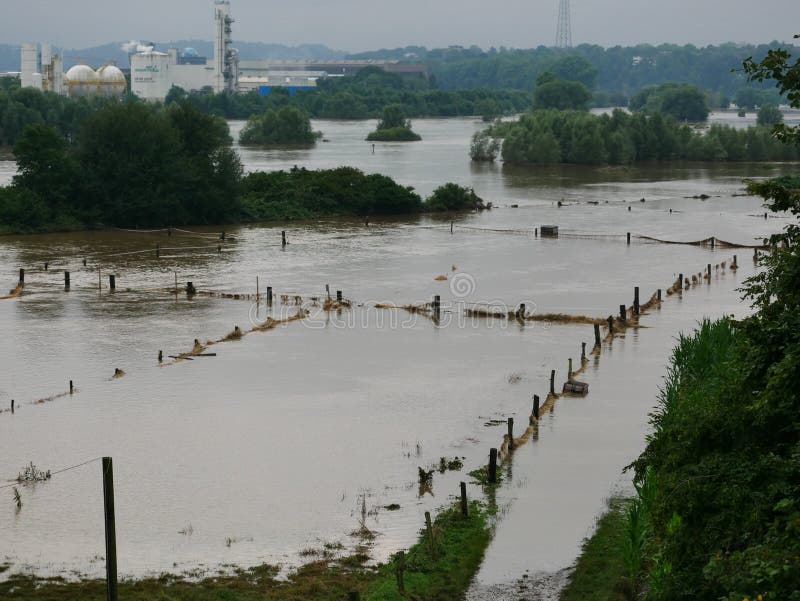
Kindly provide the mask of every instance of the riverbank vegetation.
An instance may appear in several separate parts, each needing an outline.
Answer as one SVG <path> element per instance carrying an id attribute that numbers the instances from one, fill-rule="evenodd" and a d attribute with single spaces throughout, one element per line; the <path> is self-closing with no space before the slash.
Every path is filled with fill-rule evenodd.
<path id="1" fill-rule="evenodd" d="M 560 163 L 624 165 L 640 161 L 790 161 L 800 159 L 798 148 L 782 144 L 773 135 L 770 127 L 756 127 L 741 129 L 714 124 L 705 132 L 695 130 L 657 112 L 653 114 L 639 113 L 630 114 L 617 109 L 610 115 L 595 115 L 582 111 L 563 111 L 545 110 L 523 115 L 518 121 L 495 124 L 487 132 L 490 136 L 503 139 L 501 156 L 505 162 L 536 164 Z"/>
<path id="2" fill-rule="evenodd" d="M 188 103 L 165 108 L 135 101 L 111 104 L 88 115 L 74 139 L 67 139 L 48 125 L 27 126 L 13 148 L 19 169 L 11 186 L 0 187 L 0 233 L 53 231 L 108 227 L 145 228 L 197 224 L 309 219 L 332 216 L 413 215 L 427 211 L 480 209 L 473 191 L 461 188 L 461 204 L 443 203 L 436 197 L 428 204 L 415 192 L 383 175 L 366 175 L 350 167 L 315 171 L 296 169 L 286 172 L 244 174 L 223 119 L 198 112 Z M 276 125 L 277 135 L 269 139 L 289 139 L 285 131 L 308 134 L 307 119 L 295 109 L 288 108 L 269 117 L 268 121 L 280 121 L 287 116 L 288 123 Z"/>
<path id="3" fill-rule="evenodd" d="M 367 141 L 390 141 L 399 142 L 418 141 L 423 139 L 411 129 L 411 123 L 406 117 L 401 105 L 389 105 L 384 109 L 382 117 L 378 123 L 375 131 L 369 133 L 367 137 Z"/>
<path id="4" fill-rule="evenodd" d="M 262 114 L 250 117 L 239 135 L 239 142 L 243 145 L 268 146 L 273 145 L 296 145 L 309 146 L 315 144 L 322 136 L 322 132 L 313 131 L 309 117 L 299 109 L 288 105 L 276 110 L 268 110 Z"/>
<path id="5" fill-rule="evenodd" d="M 457 506 L 446 507 L 437 515 L 432 525 L 432 539 L 422 529 L 418 542 L 405 552 L 401 561 L 396 554 L 388 563 L 375 567 L 367 566 L 366 548 L 361 544 L 353 554 L 340 555 L 335 551 L 336 545 L 327 546 L 319 552 L 319 559 L 290 572 L 287 578 L 279 578 L 279 566 L 264 565 L 249 569 L 240 569 L 229 575 L 221 574 L 198 579 L 168 575 L 138 580 L 122 580 L 119 585 L 119 598 L 123 600 L 152 601 L 166 599 L 174 601 L 340 601 L 347 598 L 348 592 L 358 592 L 364 601 L 390 601 L 408 599 L 444 600 L 458 599 L 463 595 L 480 565 L 491 535 L 490 522 L 493 510 L 478 502 L 470 502 L 468 517 L 462 516 Z M 65 601 L 73 599 L 100 601 L 106 598 L 105 582 L 101 580 L 67 582 L 61 578 L 41 579 L 26 575 L 13 575 L 0 583 L 0 598 L 18 601 Z M 402 577 L 404 592 L 398 590 L 399 573 Z"/>
<path id="6" fill-rule="evenodd" d="M 788 176 L 749 184 L 750 193 L 762 195 L 771 211 L 791 213 L 793 221 L 769 240 L 770 250 L 758 259 L 762 269 L 743 284 L 744 298 L 751 302 L 754 314 L 738 321 L 731 318 L 703 322 L 694 333 L 679 338 L 654 412 L 645 450 L 633 464 L 636 492 L 619 527 L 622 543 L 615 550 L 625 567 L 624 577 L 618 579 L 627 599 L 722 601 L 797 601 L 800 597 L 800 410 L 800 244 L 800 178 Z M 787 51 L 773 51 L 761 63 L 745 62 L 747 75 L 758 80 L 773 78 L 795 107 L 800 105 L 800 61 L 791 62 Z M 776 124 L 775 133 L 789 145 L 800 146 L 800 128 Z M 577 571 L 573 581 L 584 577 Z"/>

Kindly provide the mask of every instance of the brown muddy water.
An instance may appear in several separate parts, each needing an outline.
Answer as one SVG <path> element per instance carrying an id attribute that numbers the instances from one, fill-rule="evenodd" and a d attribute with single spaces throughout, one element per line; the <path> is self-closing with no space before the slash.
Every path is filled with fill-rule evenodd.
<path id="1" fill-rule="evenodd" d="M 310 150 L 241 151 L 247 169 L 349 165 L 390 175 L 425 194 L 447 180 L 471 185 L 497 208 L 487 213 L 457 216 L 452 236 L 449 221 L 427 217 L 359 223 L 330 219 L 308 224 L 228 226 L 219 253 L 217 228 L 183 233 L 114 231 L 0 238 L 0 293 L 15 287 L 19 267 L 27 269 L 24 295 L 0 302 L 0 410 L 16 400 L 17 411 L 0 413 L 0 486 L 30 463 L 54 471 L 105 455 L 114 457 L 120 573 L 129 576 L 163 572 L 212 571 L 227 564 L 300 563 L 302 550 L 337 541 L 352 547 L 364 496 L 377 560 L 414 542 L 426 512 L 449 502 L 468 471 L 484 464 L 490 447 L 500 447 L 505 426 L 485 425 L 512 416 L 525 423 L 533 394 L 546 395 L 551 368 L 563 383 L 569 356 L 578 361 L 581 342 L 593 343 L 592 326 L 462 319 L 467 303 L 526 304 L 528 311 L 608 316 L 633 300 L 633 286 L 641 287 L 643 303 L 657 288 L 667 289 L 681 271 L 688 276 L 738 255 L 740 271 L 715 270 L 711 281 L 673 297 L 641 320 L 644 327 L 614 340 L 581 378 L 591 385 L 588 397 L 560 399 L 540 427 L 538 438 L 516 451 L 508 480 L 497 494 L 503 516 L 472 594 L 476 599 L 524 575 L 550 582 L 571 564 L 609 494 L 628 485 L 620 470 L 638 454 L 674 337 L 704 317 L 748 312 L 735 289 L 753 272 L 752 250 L 646 243 L 635 234 L 686 241 L 712 237 L 748 245 L 782 228 L 784 219 L 764 219 L 759 199 L 741 195 L 743 177 L 770 177 L 788 166 L 687 164 L 629 169 L 515 168 L 470 165 L 466 148 L 479 120 L 415 120 L 422 143 L 368 145 L 363 140 L 372 122 L 316 122 L 330 141 Z M 10 488 L 0 489 L 0 563 L 39 574 L 101 575 L 103 548 L 101 465 L 95 462 L 19 488 L 24 506 L 17 511 Z M 293 316 L 298 307 L 281 302 L 281 295 L 301 296 L 309 317 L 208 348 L 217 355 L 159 367 L 156 354 L 174 355 L 267 318 Z M 204 291 L 244 294 L 275 288 L 273 308 L 251 301 L 168 293 L 176 277 Z M 436 473 L 432 492 L 419 496 L 416 470 L 456 456 L 465 458 L 462 472 Z M 373 305 L 425 303 L 438 293 L 442 299 L 442 322 Z M 324 295 L 326 283 L 356 303 L 352 309 L 328 314 L 309 300 Z M 557 240 L 533 237 L 532 230 L 544 224 L 559 224 L 563 236 Z M 77 393 L 38 404 L 34 401 L 65 392 L 73 379 Z M 71 291 L 63 291 L 63 270 L 71 271 Z M 116 274 L 116 293 L 108 291 L 108 274 Z M 289 245 L 281 249 L 280 230 L 286 229 Z M 13 165 L 0 163 L 0 173 L 13 174 Z M 687 197 L 707 193 L 706 202 Z"/>

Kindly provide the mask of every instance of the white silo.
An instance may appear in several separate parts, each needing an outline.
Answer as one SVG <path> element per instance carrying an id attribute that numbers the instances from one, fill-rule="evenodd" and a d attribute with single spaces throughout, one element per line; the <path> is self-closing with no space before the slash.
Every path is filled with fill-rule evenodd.
<path id="1" fill-rule="evenodd" d="M 170 71 L 169 56 L 164 52 L 151 51 L 141 52 L 131 55 L 131 92 L 142 99 L 153 101 L 163 101 L 172 86 Z"/>
<path id="2" fill-rule="evenodd" d="M 38 50 L 36 43 L 25 43 L 21 45 L 21 68 L 20 79 L 21 87 L 26 88 L 35 87 L 41 90 L 41 76 L 39 73 Z"/>

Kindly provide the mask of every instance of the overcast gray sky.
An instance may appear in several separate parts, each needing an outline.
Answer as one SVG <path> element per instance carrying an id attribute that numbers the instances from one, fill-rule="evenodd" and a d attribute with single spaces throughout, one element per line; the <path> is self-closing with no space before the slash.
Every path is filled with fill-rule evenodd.
<path id="1" fill-rule="evenodd" d="M 558 0 L 292 0 L 281 2 L 258 0 L 232 0 L 235 39 L 287 44 L 322 43 L 336 49 L 351 51 L 410 45 L 444 46 L 453 44 L 525 48 L 554 43 Z M 667 42 L 705 44 L 729 41 L 765 42 L 775 39 L 786 41 L 800 31 L 800 0 L 726 0 L 572 0 L 573 43 L 596 43 L 604 46 Z M 212 39 L 212 0 L 0 0 L 0 43 L 17 43 L 25 41 L 49 41 L 58 46 L 77 48 L 130 39 L 148 39 L 161 42 L 189 38 Z"/>

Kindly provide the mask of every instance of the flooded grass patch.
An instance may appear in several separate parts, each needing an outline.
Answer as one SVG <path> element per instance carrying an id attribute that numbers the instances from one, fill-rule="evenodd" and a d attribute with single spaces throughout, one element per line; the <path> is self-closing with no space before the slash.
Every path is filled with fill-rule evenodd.
<path id="1" fill-rule="evenodd" d="M 558 601 L 622 601 L 628 598 L 625 594 L 625 579 L 626 573 L 621 551 L 626 527 L 625 511 L 628 505 L 628 500 L 623 498 L 612 498 L 608 504 L 608 510 L 599 518 L 595 533 L 583 543 L 582 550 L 567 584 L 561 593 Z"/>
<path id="2" fill-rule="evenodd" d="M 248 569 L 236 569 L 230 574 L 221 574 L 196 580 L 171 574 L 137 580 L 124 580 L 119 583 L 120 600 L 221 601 L 337 601 L 347 598 L 348 592 L 357 591 L 366 599 L 372 601 L 389 601 L 409 598 L 432 599 L 456 599 L 461 597 L 479 567 L 491 537 L 490 520 L 493 511 L 481 502 L 474 501 L 469 504 L 469 517 L 464 517 L 456 506 L 445 509 L 436 517 L 432 527 L 433 541 L 423 530 L 417 543 L 403 554 L 402 580 L 405 594 L 399 593 L 397 556 L 391 561 L 376 568 L 366 566 L 370 558 L 367 546 L 359 545 L 353 553 L 338 559 L 331 559 L 332 552 L 341 548 L 341 543 L 326 543 L 322 550 L 310 549 L 301 551 L 301 555 L 311 557 L 322 555 L 321 559 L 312 561 L 290 573 L 287 579 L 278 579 L 280 567 L 266 564 Z M 39 578 L 19 573 L 0 583 L 0 598 L 21 601 L 65 601 L 75 599 L 103 601 L 106 595 L 104 580 L 85 580 L 67 583 L 63 578 Z M 8 569 L 8 565 L 0 565 L 0 573 Z"/>

